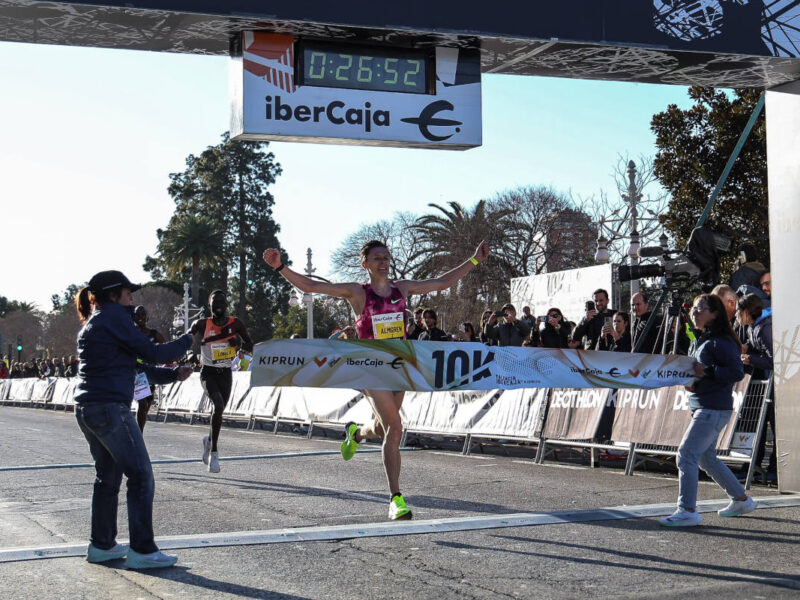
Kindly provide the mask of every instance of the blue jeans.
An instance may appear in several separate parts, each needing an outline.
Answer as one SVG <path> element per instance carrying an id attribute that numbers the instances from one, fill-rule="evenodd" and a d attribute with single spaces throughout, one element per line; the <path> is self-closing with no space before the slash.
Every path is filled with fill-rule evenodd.
<path id="1" fill-rule="evenodd" d="M 678 450 L 677 463 L 679 471 L 679 487 L 678 506 L 687 509 L 696 509 L 699 472 L 698 467 L 703 469 L 717 484 L 721 486 L 731 499 L 739 498 L 745 495 L 745 490 L 732 472 L 716 455 L 716 445 L 720 432 L 724 429 L 731 417 L 732 411 L 701 408 L 693 411 L 691 423 L 685 433 Z"/>
<path id="2" fill-rule="evenodd" d="M 91 514 L 91 543 L 101 549 L 110 549 L 116 543 L 117 527 L 118 496 L 123 473 L 127 478 L 127 498 L 130 546 L 135 552 L 150 553 L 158 550 L 154 540 L 152 517 L 154 490 L 154 480 L 149 457 L 141 432 L 130 407 L 118 402 L 103 403 L 88 403 L 76 405 L 75 413 L 78 424 L 89 444 L 90 451 L 95 462 L 96 476 L 93 492 Z"/>

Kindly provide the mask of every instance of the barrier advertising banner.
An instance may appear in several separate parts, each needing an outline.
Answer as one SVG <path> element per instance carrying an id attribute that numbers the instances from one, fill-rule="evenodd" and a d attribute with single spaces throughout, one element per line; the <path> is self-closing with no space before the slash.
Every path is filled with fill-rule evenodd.
<path id="1" fill-rule="evenodd" d="M 547 439 L 572 440 L 582 440 L 591 439 L 596 436 L 604 411 L 609 403 L 611 389 L 554 389 L 551 396 L 545 426 L 541 436 Z"/>
<path id="2" fill-rule="evenodd" d="M 359 340 L 349 341 L 314 339 L 310 340 L 273 340 L 256 345 L 251 365 L 253 386 L 287 386 L 418 391 L 515 389 L 520 388 L 653 388 L 690 383 L 694 378 L 693 359 L 684 356 L 635 354 L 561 349 L 511 347 L 491 347 L 476 343 L 387 340 Z"/>
<path id="3" fill-rule="evenodd" d="M 688 400 L 690 393 L 680 386 L 673 387 L 649 390 L 619 389 L 616 398 L 616 408 L 612 434 L 612 438 L 617 441 L 678 447 L 691 420 L 691 413 Z M 717 449 L 727 449 L 731 440 L 732 432 L 751 377 L 747 375 L 733 387 L 733 412 L 731 420 L 719 436 Z"/>

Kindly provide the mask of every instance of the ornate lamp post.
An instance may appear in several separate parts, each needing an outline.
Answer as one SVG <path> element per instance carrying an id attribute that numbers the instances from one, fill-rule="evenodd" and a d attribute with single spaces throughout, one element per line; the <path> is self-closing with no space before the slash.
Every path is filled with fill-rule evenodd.
<path id="1" fill-rule="evenodd" d="M 174 317 L 172 323 L 174 336 L 176 338 L 182 328 L 184 333 L 188 333 L 191 322 L 202 316 L 204 308 L 190 304 L 189 289 L 189 283 L 185 282 L 183 286 L 184 289 L 183 304 L 174 307 Z"/>
<path id="2" fill-rule="evenodd" d="M 655 232 L 658 225 L 658 215 L 650 209 L 645 210 L 649 216 L 643 218 L 638 214 L 643 195 L 636 183 L 637 171 L 635 163 L 631 160 L 627 164 L 628 185 L 626 191 L 620 194 L 625 203 L 624 212 L 621 207 L 612 212 L 609 218 L 604 217 L 600 219 L 598 230 L 597 251 L 594 259 L 601 264 L 608 262 L 610 258 L 608 248 L 614 241 L 626 238 L 630 241 L 625 254 L 631 267 L 639 264 L 639 251 L 642 240 L 646 240 Z M 630 281 L 631 289 L 631 294 L 639 293 L 640 283 L 637 278 Z"/>

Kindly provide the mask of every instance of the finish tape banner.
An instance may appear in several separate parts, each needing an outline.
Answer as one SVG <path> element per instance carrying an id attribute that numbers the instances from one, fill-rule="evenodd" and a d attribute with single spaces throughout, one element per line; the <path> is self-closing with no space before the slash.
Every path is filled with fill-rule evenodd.
<path id="1" fill-rule="evenodd" d="M 251 365 L 251 386 L 287 386 L 411 391 L 464 390 L 483 390 L 529 388 L 653 388 L 688 384 L 695 378 L 692 359 L 686 356 L 637 354 L 563 349 L 508 347 L 490 347 L 480 343 L 389 340 L 275 340 L 256 344 Z"/>

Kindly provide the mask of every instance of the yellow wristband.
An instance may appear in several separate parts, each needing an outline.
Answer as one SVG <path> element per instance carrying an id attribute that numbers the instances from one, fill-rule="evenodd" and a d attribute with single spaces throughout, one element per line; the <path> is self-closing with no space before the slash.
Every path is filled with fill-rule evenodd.
<path id="1" fill-rule="evenodd" d="M 479 263 L 475 257 L 473 256 L 474 257 L 470 257 L 469 261 L 474 265 L 476 266 L 480 264 Z"/>

